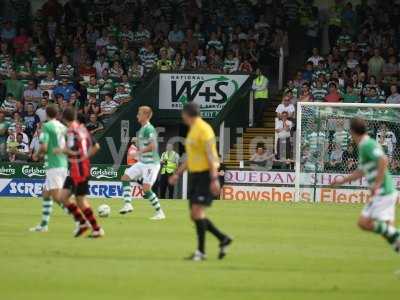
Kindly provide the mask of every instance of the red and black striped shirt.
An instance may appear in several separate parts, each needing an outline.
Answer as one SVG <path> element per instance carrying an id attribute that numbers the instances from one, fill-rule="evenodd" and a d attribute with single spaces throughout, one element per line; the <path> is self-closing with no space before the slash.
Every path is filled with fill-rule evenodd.
<path id="1" fill-rule="evenodd" d="M 90 150 L 93 145 L 93 141 L 91 136 L 85 126 L 75 121 L 70 124 L 67 133 L 67 144 L 68 148 L 74 152 L 74 155 L 69 155 L 70 169 L 70 176 L 75 184 L 83 182 L 89 179 L 90 173 L 90 160 L 88 156 Z"/>

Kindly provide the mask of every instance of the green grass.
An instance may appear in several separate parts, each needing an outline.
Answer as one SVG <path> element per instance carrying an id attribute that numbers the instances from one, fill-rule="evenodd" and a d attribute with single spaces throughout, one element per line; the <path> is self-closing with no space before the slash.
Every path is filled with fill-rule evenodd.
<path id="1" fill-rule="evenodd" d="M 16 300 L 21 299 L 55 299 L 59 300 L 102 299 L 168 300 L 193 299 L 244 299 L 248 300 L 269 299 L 364 299 L 398 299 L 400 292 L 400 279 L 393 274 L 400 266 L 400 259 L 380 237 L 362 232 L 356 228 L 355 223 L 361 207 L 356 205 L 322 205 L 246 202 L 217 202 L 209 213 L 214 223 L 234 236 L 236 241 L 225 261 L 216 260 L 217 244 L 213 236 L 207 235 L 208 261 L 199 263 L 187 262 L 181 259 L 195 248 L 194 230 L 187 216 L 187 203 L 183 201 L 166 201 L 162 203 L 167 214 L 166 221 L 154 222 L 147 219 L 153 214 L 150 205 L 143 201 L 137 201 L 135 213 L 124 217 L 116 214 L 122 202 L 111 200 L 112 214 L 108 219 L 100 219 L 106 231 L 106 237 L 100 240 L 76 239 L 71 237 L 73 226 L 70 219 L 56 206 L 49 233 L 29 233 L 27 229 L 38 222 L 40 210 L 40 200 L 7 200 L 3 198 L 0 202 L 0 299 Z M 96 207 L 100 204 L 100 200 L 93 202 Z"/>

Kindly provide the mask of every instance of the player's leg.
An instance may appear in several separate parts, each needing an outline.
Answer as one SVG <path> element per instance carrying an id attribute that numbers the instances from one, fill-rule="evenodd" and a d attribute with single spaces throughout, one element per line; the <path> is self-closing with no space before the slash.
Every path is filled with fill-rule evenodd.
<path id="1" fill-rule="evenodd" d="M 90 228 L 84 217 L 81 210 L 75 201 L 71 200 L 71 195 L 75 193 L 75 199 L 77 194 L 77 187 L 70 176 L 68 176 L 65 181 L 63 188 L 61 192 L 60 200 L 65 207 L 66 207 L 70 214 L 73 218 L 76 224 L 76 227 L 73 233 L 74 237 L 78 237 L 83 235 L 86 231 L 90 229 Z"/>
<path id="2" fill-rule="evenodd" d="M 154 220 L 158 220 L 165 219 L 165 214 L 162 209 L 158 198 L 156 194 L 152 191 L 152 187 L 157 179 L 158 173 L 160 169 L 160 164 L 141 164 L 143 181 L 143 192 L 144 198 L 148 200 L 151 204 L 155 210 L 155 215 L 150 219 Z"/>
<path id="3" fill-rule="evenodd" d="M 88 193 L 88 181 L 86 181 L 81 183 L 77 186 L 76 195 L 76 200 L 80 209 L 83 213 L 86 219 L 90 224 L 93 230 L 90 236 L 90 237 L 94 238 L 98 238 L 104 236 L 104 230 L 100 227 L 94 214 L 90 204 L 86 197 Z"/>
<path id="4" fill-rule="evenodd" d="M 140 163 L 135 163 L 137 164 L 133 165 L 127 169 L 126 169 L 124 174 L 121 178 L 121 180 L 123 188 L 123 195 L 124 205 L 120 211 L 119 210 L 120 214 L 125 214 L 129 213 L 133 211 L 132 200 L 132 194 L 131 181 L 136 179 L 140 177 L 141 173 L 141 171 L 138 165 Z"/>
<path id="5" fill-rule="evenodd" d="M 395 195 L 378 196 L 374 198 L 371 202 L 367 204 L 363 210 L 361 215 L 358 221 L 358 226 L 363 230 L 373 232 L 378 234 L 384 237 L 387 241 L 395 250 L 395 251 L 400 252 L 400 231 L 394 226 L 395 210 L 395 206 L 397 195 L 393 194 Z"/>
<path id="6" fill-rule="evenodd" d="M 42 198 L 42 206 L 41 219 L 40 223 L 36 226 L 29 229 L 29 231 L 34 232 L 47 232 L 51 214 L 52 212 L 53 204 L 53 200 L 51 199 L 50 192 L 46 189 L 46 185 L 45 183 L 43 187 Z"/>
<path id="7" fill-rule="evenodd" d="M 43 232 L 48 231 L 48 226 L 53 205 L 53 200 L 60 203 L 60 191 L 63 186 L 65 179 L 67 175 L 67 170 L 60 168 L 56 168 L 47 170 L 46 175 L 45 184 L 44 182 L 42 197 L 43 197 L 42 206 L 42 216 L 41 223 L 37 226 L 30 229 L 30 231 Z"/>
<path id="8" fill-rule="evenodd" d="M 206 217 L 205 209 L 212 204 L 214 198 L 210 191 L 210 181 L 208 172 L 204 172 L 190 177 L 189 189 L 190 213 L 191 220 L 195 223 L 198 242 L 198 249 L 190 259 L 195 260 L 203 260 L 205 256 L 205 234 L 207 230 L 218 239 L 220 243 L 219 259 L 225 258 L 226 252 L 226 248 L 232 243 L 232 239 L 228 236 L 220 231 L 213 223 L 211 220 Z"/>
<path id="9" fill-rule="evenodd" d="M 204 207 L 200 205 L 195 203 L 190 203 L 190 217 L 195 225 L 197 238 L 197 248 L 195 252 L 190 256 L 186 258 L 188 260 L 201 261 L 206 259 L 205 250 L 205 242 L 207 227 L 207 223 L 205 217 Z"/>

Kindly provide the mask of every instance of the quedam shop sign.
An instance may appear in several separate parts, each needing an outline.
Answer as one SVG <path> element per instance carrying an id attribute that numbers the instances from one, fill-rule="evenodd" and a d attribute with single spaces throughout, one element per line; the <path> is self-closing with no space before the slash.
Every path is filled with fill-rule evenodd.
<path id="1" fill-rule="evenodd" d="M 225 172 L 225 185 L 223 188 L 221 198 L 227 200 L 265 201 L 286 202 L 291 202 L 295 200 L 295 190 L 294 186 L 295 180 L 295 172 L 289 172 L 250 171 L 239 170 L 230 170 Z M 313 189 L 315 176 L 309 173 L 304 175 L 301 181 L 302 185 L 299 201 L 333 202 L 331 203 L 365 203 L 369 202 L 370 198 L 367 182 L 364 178 L 350 183 L 340 188 L 331 188 L 330 184 L 335 178 L 346 176 L 343 174 L 327 173 L 317 174 L 317 187 L 315 191 Z M 394 176 L 396 186 L 400 189 L 400 176 Z"/>

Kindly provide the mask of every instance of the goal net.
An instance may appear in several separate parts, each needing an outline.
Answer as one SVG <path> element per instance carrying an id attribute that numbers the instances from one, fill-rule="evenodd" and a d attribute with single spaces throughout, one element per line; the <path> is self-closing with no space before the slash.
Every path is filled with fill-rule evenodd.
<path id="1" fill-rule="evenodd" d="M 374 138 L 379 142 L 389 158 L 389 165 L 393 174 L 400 174 L 400 105 L 396 104 L 387 105 L 383 104 L 337 103 L 312 103 L 298 102 L 297 106 L 296 135 L 296 156 L 295 201 L 363 203 L 367 202 L 369 197 L 367 185 L 365 179 L 350 183 L 346 186 L 335 189 L 330 186 L 331 181 L 338 176 L 343 176 L 352 172 L 357 168 L 357 148 L 351 139 L 349 127 L 350 120 L 355 117 L 360 117 L 366 120 L 370 136 Z"/>

